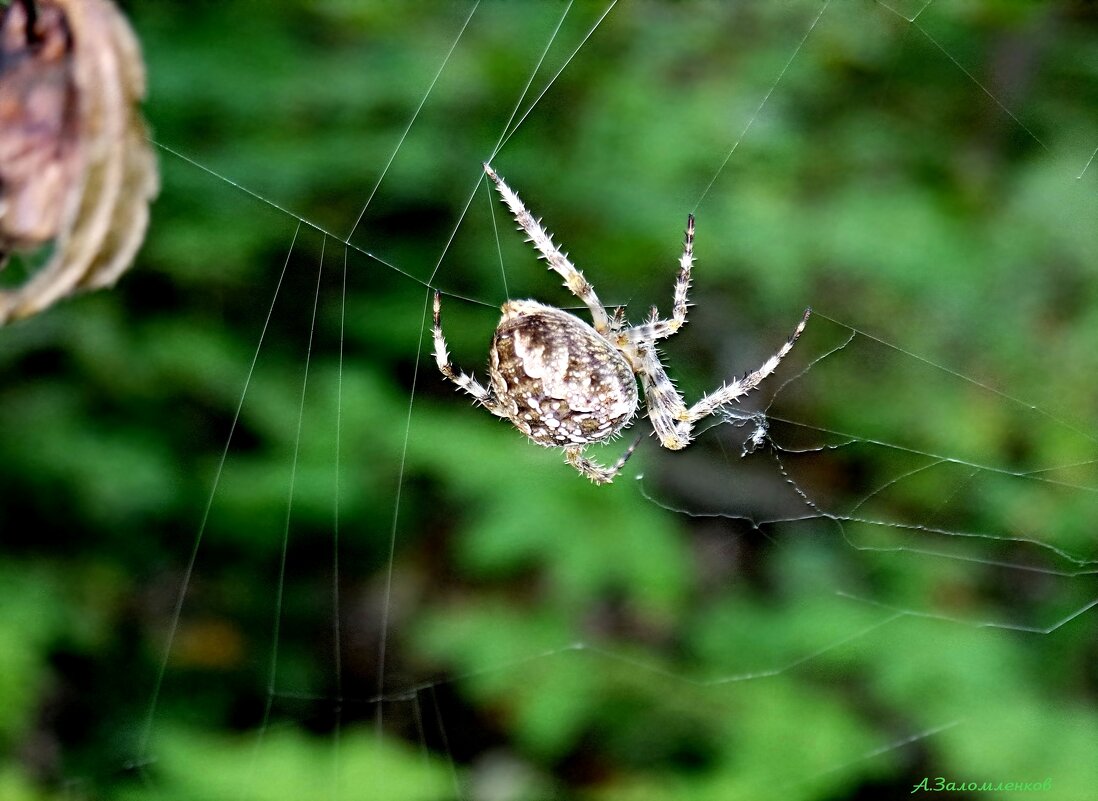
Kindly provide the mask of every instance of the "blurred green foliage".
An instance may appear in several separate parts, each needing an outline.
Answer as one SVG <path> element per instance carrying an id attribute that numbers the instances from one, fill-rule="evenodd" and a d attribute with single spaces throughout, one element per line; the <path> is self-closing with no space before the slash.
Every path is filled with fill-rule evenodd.
<path id="1" fill-rule="evenodd" d="M 114 291 L 84 297 L 0 332 L 0 745 L 0 798 L 790 799 L 905 797 L 924 776 L 983 782 L 1053 780 L 1054 798 L 1082 798 L 1095 787 L 1098 707 L 1093 613 L 1055 627 L 1094 599 L 1093 380 L 1098 364 L 1095 180 L 1098 20 L 1086 4 L 861 2 L 814 3 L 643 2 L 617 5 L 527 117 L 523 114 L 607 7 L 576 2 L 522 103 L 515 104 L 565 6 L 560 3 L 482 2 L 404 140 L 400 139 L 472 6 L 455 4 L 220 0 L 128 3 L 150 72 L 147 113 L 160 151 L 164 186 L 140 260 Z M 448 388 L 430 363 L 426 282 L 446 291 L 445 324 L 455 363 L 481 371 L 498 304 L 509 295 L 569 304 L 486 189 L 479 169 L 512 118 L 523 121 L 493 161 L 612 304 L 668 306 L 684 216 L 696 206 L 698 262 L 689 327 L 666 347 L 670 369 L 689 399 L 767 358 L 809 302 L 818 312 L 766 399 L 789 377 L 771 413 L 776 450 L 738 458 L 747 429 L 718 425 L 684 454 L 661 453 L 647 440 L 617 484 L 598 489 Z M 359 223 L 355 223 L 399 140 L 403 142 Z"/>

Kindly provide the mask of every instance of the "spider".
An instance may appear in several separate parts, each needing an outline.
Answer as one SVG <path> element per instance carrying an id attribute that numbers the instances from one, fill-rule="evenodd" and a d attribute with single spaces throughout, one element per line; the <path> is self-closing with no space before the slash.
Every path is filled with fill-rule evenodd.
<path id="1" fill-rule="evenodd" d="M 440 372 L 495 416 L 509 419 L 527 437 L 541 446 L 563 448 L 566 462 L 596 484 L 610 484 L 639 444 L 639 437 L 611 467 L 604 466 L 583 455 L 586 446 L 611 440 L 633 421 L 638 411 L 638 377 L 653 428 L 664 449 L 679 450 L 690 444 L 694 424 L 747 394 L 774 371 L 803 331 L 811 311 L 807 309 L 787 342 L 757 370 L 724 384 L 689 408 L 676 390 L 655 349 L 655 343 L 676 333 L 686 321 L 693 258 L 694 216 L 689 214 L 670 319 L 661 319 L 655 306 L 644 324 L 629 327 L 621 306 L 609 315 L 591 285 L 525 207 L 519 197 L 487 163 L 484 167 L 515 219 L 549 267 L 564 279 L 564 285 L 589 308 L 593 326 L 566 311 L 531 300 L 511 300 L 504 303 L 489 355 L 490 386 L 484 387 L 475 377 L 453 369 L 441 325 L 441 295 L 434 292 L 434 355 Z"/>

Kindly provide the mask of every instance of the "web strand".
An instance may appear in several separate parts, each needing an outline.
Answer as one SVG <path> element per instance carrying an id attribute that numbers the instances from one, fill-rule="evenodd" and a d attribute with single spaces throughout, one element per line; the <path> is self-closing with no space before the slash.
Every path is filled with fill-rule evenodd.
<path id="1" fill-rule="evenodd" d="M 763 109 L 797 57 L 810 36 L 815 29 L 830 5 L 831 0 L 825 0 L 805 33 L 800 40 L 792 53 L 750 117 L 739 135 L 696 201 L 692 210 L 693 215 L 697 213 L 698 209 L 718 179 L 759 116 Z"/>
<path id="2" fill-rule="evenodd" d="M 341 276 L 339 336 L 336 401 L 336 418 L 334 451 L 332 551 L 332 621 L 334 675 L 336 695 L 333 753 L 333 798 L 342 798 L 341 777 L 340 740 L 342 732 L 343 674 L 343 642 L 340 591 L 340 532 L 342 439 L 344 351 L 346 331 L 347 269 L 348 251 L 344 246 Z"/>
<path id="3" fill-rule="evenodd" d="M 267 690 L 261 724 L 257 732 L 253 760 L 252 775 L 255 768 L 254 757 L 258 752 L 269 726 L 277 685 L 277 676 L 287 565 L 302 436 L 309 377 L 317 319 L 327 238 L 322 243 L 317 272 L 316 285 L 304 365 L 290 476 L 276 588 L 271 640 L 271 650 L 268 668 Z"/>
<path id="4" fill-rule="evenodd" d="M 480 5 L 480 0 L 476 0 L 464 21 L 458 33 L 403 131 L 376 181 L 350 230 L 343 241 L 350 240 L 353 236 L 386 176 L 393 162 L 400 151 L 439 79 L 449 63 L 452 56 Z"/>
<path id="5" fill-rule="evenodd" d="M 167 640 L 158 667 L 148 711 L 137 749 L 137 762 L 142 765 L 148 761 L 148 749 L 154 726 L 164 681 L 182 616 L 183 606 L 193 578 L 198 556 L 209 521 L 211 511 L 221 480 L 242 410 L 271 321 L 273 314 L 301 228 L 300 222 L 295 230 L 271 299 L 251 362 L 248 368 L 240 395 L 218 463 L 203 513 L 191 550 L 172 613 Z"/>

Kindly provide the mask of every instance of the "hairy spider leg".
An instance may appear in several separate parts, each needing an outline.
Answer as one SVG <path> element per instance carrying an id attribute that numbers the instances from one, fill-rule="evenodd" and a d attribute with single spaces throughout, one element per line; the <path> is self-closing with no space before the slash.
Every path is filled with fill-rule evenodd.
<path id="1" fill-rule="evenodd" d="M 641 379 L 650 420 L 663 447 L 672 450 L 682 449 L 690 442 L 694 423 L 714 413 L 721 406 L 736 402 L 774 372 L 781 361 L 790 351 L 804 329 L 812 310 L 807 309 L 791 336 L 775 354 L 756 370 L 723 385 L 688 408 L 668 376 L 654 349 L 649 348 L 641 351 L 642 365 Z"/>
<path id="2" fill-rule="evenodd" d="M 640 443 L 641 438 L 637 437 L 630 446 L 612 466 L 606 467 L 582 455 L 584 447 L 569 447 L 565 449 L 565 458 L 567 463 L 573 467 L 581 474 L 597 484 L 610 484 L 627 462 Z"/>
<path id="3" fill-rule="evenodd" d="M 472 376 L 455 370 L 449 360 L 446 343 L 441 326 L 441 294 L 435 290 L 433 305 L 433 334 L 435 359 L 440 372 L 460 389 L 471 395 L 483 406 L 497 416 L 507 417 L 506 413 L 498 402 L 491 390 L 484 387 Z"/>
<path id="4" fill-rule="evenodd" d="M 783 358 L 788 354 L 804 330 L 812 310 L 806 307 L 804 314 L 789 338 L 778 351 L 758 369 L 740 378 L 724 384 L 715 391 L 706 395 L 689 410 L 687 421 L 693 423 L 713 413 L 718 407 L 734 401 L 756 387 L 766 378 L 774 372 Z"/>
<path id="5" fill-rule="evenodd" d="M 687 221 L 683 252 L 680 258 L 680 270 L 675 284 L 672 317 L 668 320 L 659 319 L 658 313 L 654 307 L 652 318 L 644 324 L 629 328 L 625 333 L 629 342 L 641 348 L 653 342 L 669 337 L 674 334 L 685 324 L 688 306 L 688 295 L 694 262 L 693 247 L 695 228 L 695 217 L 690 213 Z"/>
<path id="6" fill-rule="evenodd" d="M 525 207 L 519 197 L 486 162 L 483 169 L 495 185 L 519 226 L 523 230 L 552 270 L 559 274 L 564 280 L 564 284 L 574 295 L 585 303 L 590 311 L 594 328 L 604 336 L 611 331 L 611 320 L 592 286 L 564 253 L 554 245 L 551 234 L 544 229 Z"/>
<path id="7" fill-rule="evenodd" d="M 650 347 L 643 347 L 636 350 L 640 363 L 637 373 L 640 379 L 651 424 L 663 447 L 673 450 L 678 450 L 686 447 L 690 440 L 691 425 L 682 419 L 689 413 L 683 398 L 674 385 L 654 348 Z"/>

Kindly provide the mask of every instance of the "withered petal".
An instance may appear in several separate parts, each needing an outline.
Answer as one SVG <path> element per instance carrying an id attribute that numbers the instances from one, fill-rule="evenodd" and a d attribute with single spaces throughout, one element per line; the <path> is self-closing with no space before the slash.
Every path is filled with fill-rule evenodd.
<path id="1" fill-rule="evenodd" d="M 137 41 L 127 22 L 108 0 L 39 0 L 39 39 L 46 42 L 49 19 L 65 27 L 70 37 L 60 74 L 57 62 L 39 67 L 40 55 L 25 39 L 19 52 L 20 3 L 13 4 L 5 15 L 0 36 L 0 72 L 18 97 L 9 110 L 14 119 L 46 140 L 43 145 L 32 134 L 24 137 L 54 157 L 55 168 L 44 183 L 14 182 L 3 178 L 18 161 L 8 161 L 0 135 L 0 249 L 27 248 L 52 238 L 54 242 L 52 257 L 25 283 L 14 291 L 0 292 L 0 323 L 29 316 L 78 290 L 111 286 L 129 266 L 143 239 L 148 221 L 148 206 L 159 188 L 155 159 L 137 106 L 145 91 L 144 69 Z M 38 205 L 39 232 L 54 228 L 43 241 L 8 234 L 8 211 L 17 196 L 32 214 Z M 55 122 L 52 128 L 34 127 L 32 117 L 43 113 L 28 103 L 18 106 L 18 98 L 30 94 L 26 87 L 48 86 L 52 93 L 39 89 L 47 118 Z M 0 90 L 0 120 L 6 111 Z M 6 58 L 9 43 L 16 56 Z M 10 151 L 17 154 L 18 140 Z M 53 70 L 46 81 L 44 70 Z"/>

